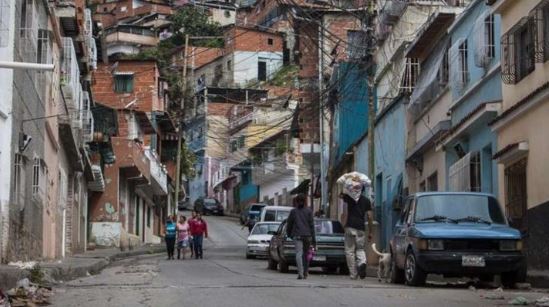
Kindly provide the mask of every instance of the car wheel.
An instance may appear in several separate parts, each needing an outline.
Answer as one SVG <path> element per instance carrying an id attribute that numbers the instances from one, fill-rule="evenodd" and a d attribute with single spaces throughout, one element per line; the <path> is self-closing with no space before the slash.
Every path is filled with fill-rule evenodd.
<path id="1" fill-rule="evenodd" d="M 273 259 L 269 256 L 268 259 L 268 269 L 271 270 L 277 270 L 278 263 Z"/>
<path id="2" fill-rule="evenodd" d="M 347 265 L 346 264 L 342 264 L 340 265 L 339 266 L 339 274 L 342 275 L 347 275 L 349 274 L 349 270 Z"/>
<path id="3" fill-rule="evenodd" d="M 278 264 L 278 268 L 279 272 L 284 273 L 288 273 L 289 271 L 289 267 L 288 263 L 285 263 L 287 262 L 281 260 Z"/>
<path id="4" fill-rule="evenodd" d="M 406 256 L 405 269 L 405 281 L 407 285 L 412 286 L 420 286 L 425 284 L 426 278 L 426 273 L 419 267 L 415 256 L 412 251 L 409 251 Z"/>
<path id="5" fill-rule="evenodd" d="M 405 281 L 404 270 L 400 269 L 396 264 L 396 262 L 393 255 L 392 259 L 393 258 L 391 262 L 391 273 L 390 277 L 391 283 L 398 284 L 403 284 Z"/>
<path id="6" fill-rule="evenodd" d="M 509 288 L 514 288 L 516 285 L 516 283 L 521 283 L 526 281 L 527 273 L 526 268 L 523 268 L 518 270 L 501 274 L 501 282 L 504 287 Z"/>

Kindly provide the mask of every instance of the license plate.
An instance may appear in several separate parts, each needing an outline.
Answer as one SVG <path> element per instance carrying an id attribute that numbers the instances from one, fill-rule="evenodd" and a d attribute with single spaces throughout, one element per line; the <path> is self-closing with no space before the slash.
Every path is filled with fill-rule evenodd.
<path id="1" fill-rule="evenodd" d="M 462 266 L 465 267 L 485 267 L 485 261 L 484 257 L 480 256 L 462 256 Z"/>
<path id="2" fill-rule="evenodd" d="M 313 259 L 313 261 L 326 261 L 326 256 L 314 256 Z"/>

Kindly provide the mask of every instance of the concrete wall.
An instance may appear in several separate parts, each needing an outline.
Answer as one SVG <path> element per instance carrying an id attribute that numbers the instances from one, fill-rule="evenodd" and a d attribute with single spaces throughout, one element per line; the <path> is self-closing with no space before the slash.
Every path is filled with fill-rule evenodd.
<path id="1" fill-rule="evenodd" d="M 258 63 L 261 61 L 266 62 L 266 71 L 267 79 L 272 78 L 277 71 L 282 67 L 283 61 L 283 57 L 282 52 L 251 51 L 250 51 L 234 51 L 234 78 L 233 82 L 237 85 L 243 86 L 252 81 L 256 81 L 258 77 Z"/>
<path id="2" fill-rule="evenodd" d="M 0 169 L 3 169 L 0 173 L 0 262 L 4 262 L 6 259 L 9 228 L 10 187 L 12 167 L 12 143 L 10 137 L 2 137 L 0 140 Z M 12 136 L 12 111 L 13 107 L 12 102 L 13 69 L 0 69 L 0 80 L 4 80 L 0 84 L 0 91 L 3 97 L 0 101 L 0 131 L 2 131 L 8 136 Z M 7 32 L 2 33 L 2 44 L 0 44 L 0 60 L 7 61 L 13 61 L 14 57 L 15 14 L 15 5 L 12 5 L 7 13 L 8 20 L 2 20 L 10 27 Z"/>

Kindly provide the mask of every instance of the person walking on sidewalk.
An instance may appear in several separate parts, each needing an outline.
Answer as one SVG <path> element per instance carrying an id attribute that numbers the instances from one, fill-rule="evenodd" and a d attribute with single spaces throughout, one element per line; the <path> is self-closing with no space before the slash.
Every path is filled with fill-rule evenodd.
<path id="1" fill-rule="evenodd" d="M 202 219 L 201 213 L 197 212 L 194 222 L 190 225 L 191 233 L 193 240 L 194 253 L 195 259 L 203 259 L 203 237 L 208 238 L 208 234 L 207 225 L 206 221 Z"/>
<path id="2" fill-rule="evenodd" d="M 165 232 L 164 230 L 165 236 L 164 235 L 167 249 L 168 257 L 167 261 L 168 260 L 174 259 L 174 252 L 176 236 L 176 225 L 175 221 L 173 221 L 171 216 L 168 216 L 165 227 Z"/>
<path id="3" fill-rule="evenodd" d="M 345 227 L 345 239 L 344 243 L 347 263 L 351 279 L 356 279 L 357 275 L 363 280 L 366 276 L 366 266 L 367 266 L 365 250 L 365 229 L 366 215 L 368 220 L 368 242 L 372 241 L 372 227 L 373 223 L 371 202 L 368 198 L 361 194 L 357 200 L 347 194 L 341 194 L 340 196 L 343 200 L 345 204 L 344 208 L 343 219 Z"/>
<path id="4" fill-rule="evenodd" d="M 180 258 L 182 252 L 182 258 L 185 259 L 186 257 L 187 250 L 189 246 L 189 225 L 186 220 L 185 216 L 181 215 L 179 221 L 177 225 L 177 246 L 178 254 L 177 259 L 181 259 Z"/>
<path id="5" fill-rule="evenodd" d="M 314 248 L 316 244 L 314 222 L 312 211 L 306 205 L 306 197 L 302 194 L 298 194 L 293 201 L 294 206 L 289 215 L 287 221 L 287 235 L 294 240 L 295 244 L 294 246 L 296 255 L 296 262 L 298 270 L 298 279 L 306 279 L 308 276 L 309 262 L 307 258 L 307 254 L 310 248 Z"/>
<path id="6" fill-rule="evenodd" d="M 196 211 L 192 210 L 194 211 L 191 211 L 191 217 L 188 221 L 189 229 L 189 244 L 190 254 L 190 258 L 193 258 L 194 256 L 194 242 L 192 234 L 190 230 L 192 229 L 192 226 L 196 219 Z"/>

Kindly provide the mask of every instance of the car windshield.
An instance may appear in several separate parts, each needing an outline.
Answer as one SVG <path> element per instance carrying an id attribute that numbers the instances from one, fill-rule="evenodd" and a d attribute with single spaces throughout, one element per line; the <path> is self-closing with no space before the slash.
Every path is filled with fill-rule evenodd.
<path id="1" fill-rule="evenodd" d="M 276 232 L 278 229 L 280 224 L 276 223 L 271 223 L 267 224 L 259 224 L 254 227 L 252 231 L 252 235 L 260 235 L 267 234 L 270 232 Z"/>
<path id="2" fill-rule="evenodd" d="M 284 210 L 268 210 L 265 212 L 264 221 L 272 221 L 281 222 L 285 220 L 289 215 L 290 211 Z"/>
<path id="3" fill-rule="evenodd" d="M 252 205 L 249 210 L 250 211 L 262 211 L 260 210 L 264 207 L 260 205 Z"/>
<path id="4" fill-rule="evenodd" d="M 415 222 L 438 222 L 446 220 L 456 222 L 462 221 L 495 223 L 496 224 L 505 224 L 505 219 L 498 203 L 495 198 L 483 195 L 469 195 L 450 194 L 446 195 L 428 195 L 419 197 L 417 201 L 415 217 Z"/>
<path id="5" fill-rule="evenodd" d="M 318 235 L 327 235 L 344 234 L 344 230 L 340 222 L 336 221 L 324 220 L 315 220 L 315 233 Z"/>
<path id="6" fill-rule="evenodd" d="M 217 204 L 215 200 L 211 199 L 208 199 L 204 200 L 204 205 L 210 207 L 216 206 Z"/>

